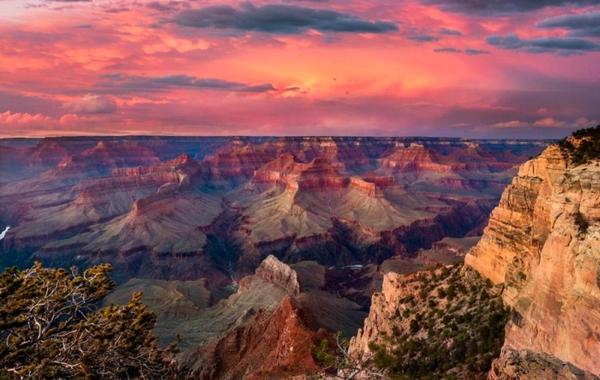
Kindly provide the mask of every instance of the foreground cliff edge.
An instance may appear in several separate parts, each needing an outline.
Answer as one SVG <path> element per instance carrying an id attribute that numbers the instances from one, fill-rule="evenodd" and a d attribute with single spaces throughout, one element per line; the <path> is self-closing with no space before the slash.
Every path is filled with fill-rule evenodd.
<path id="1" fill-rule="evenodd" d="M 506 329 L 506 337 L 501 356 L 494 363 L 489 378 L 503 378 L 518 375 L 527 370 L 544 371 L 544 368 L 520 368 L 534 361 L 545 361 L 555 367 L 565 363 L 600 376 L 600 161 L 597 156 L 580 164 L 574 154 L 588 140 L 595 138 L 597 144 L 600 127 L 596 127 L 588 136 L 573 136 L 567 139 L 566 144 L 549 146 L 538 158 L 526 162 L 503 194 L 499 206 L 493 211 L 488 225 L 481 240 L 466 257 L 464 262 L 495 283 L 504 285 L 502 300 L 514 311 Z"/>
<path id="2" fill-rule="evenodd" d="M 597 379 L 600 372 L 600 126 L 577 132 L 559 144 L 550 145 L 541 154 L 522 165 L 517 175 L 503 193 L 499 204 L 493 211 L 480 241 L 466 256 L 464 266 L 456 278 L 464 283 L 476 271 L 491 283 L 490 297 L 498 296 L 509 311 L 501 353 L 492 363 L 487 378 L 492 379 Z M 416 295 L 417 300 L 407 304 L 413 308 L 427 310 L 425 303 L 432 299 L 448 307 L 447 297 L 440 297 L 439 289 L 445 294 L 449 287 L 439 269 L 421 274 L 431 286 L 419 285 L 417 275 L 402 276 L 392 273 L 385 275 L 382 292 L 374 295 L 369 317 L 350 345 L 351 355 L 368 358 L 377 365 L 387 365 L 381 358 L 381 347 L 390 344 L 389 335 L 402 335 L 407 299 Z M 477 316 L 466 307 L 456 313 L 447 307 L 447 319 L 442 322 L 433 322 L 436 334 L 466 317 Z M 481 376 L 476 365 L 444 369 L 443 374 Z M 427 332 L 414 328 L 425 340 L 433 338 Z M 427 289 L 430 293 L 419 300 L 418 289 Z M 456 338 L 448 338 L 447 346 L 456 345 Z M 391 346 L 395 355 L 399 352 L 397 346 Z M 464 294 L 469 294 L 471 288 L 466 287 Z"/>

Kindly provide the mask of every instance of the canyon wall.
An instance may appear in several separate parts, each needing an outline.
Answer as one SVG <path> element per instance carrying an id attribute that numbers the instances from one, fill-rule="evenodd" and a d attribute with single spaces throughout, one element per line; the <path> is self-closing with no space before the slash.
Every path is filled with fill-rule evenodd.
<path id="1" fill-rule="evenodd" d="M 538 157 L 523 164 L 511 184 L 504 192 L 497 208 L 492 212 L 489 223 L 478 245 L 466 256 L 465 263 L 495 283 L 504 285 L 503 302 L 512 309 L 511 318 L 506 329 L 506 338 L 501 357 L 496 361 L 490 374 L 491 379 L 522 378 L 544 378 L 543 365 L 531 364 L 542 361 L 555 368 L 557 373 L 587 372 L 600 376 L 600 162 L 596 159 L 580 165 L 573 164 L 564 149 L 553 144 Z"/>

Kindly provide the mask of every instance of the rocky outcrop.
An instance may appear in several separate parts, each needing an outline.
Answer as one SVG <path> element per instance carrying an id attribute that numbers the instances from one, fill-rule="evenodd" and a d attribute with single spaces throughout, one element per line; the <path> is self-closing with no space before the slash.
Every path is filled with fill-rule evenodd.
<path id="1" fill-rule="evenodd" d="M 383 336 L 391 334 L 394 323 L 393 318 L 398 307 L 402 303 L 399 301 L 405 297 L 415 296 L 418 292 L 411 282 L 412 276 L 405 276 L 395 273 L 387 273 L 383 278 L 382 288 L 380 292 L 373 294 L 369 314 L 364 323 L 363 328 L 358 331 L 357 335 L 352 338 L 350 342 L 350 353 L 358 357 L 370 353 L 369 344 L 372 342 L 379 342 Z"/>
<path id="2" fill-rule="evenodd" d="M 504 284 L 503 301 L 513 310 L 511 321 L 507 324 L 505 344 L 502 355 L 495 364 L 490 378 L 542 378 L 538 375 L 519 377 L 521 369 L 532 355 L 552 363 L 562 362 L 548 378 L 569 378 L 565 368 L 575 368 L 600 376 L 600 254 L 600 161 L 593 160 L 581 165 L 572 164 L 567 152 L 556 145 L 551 145 L 540 156 L 522 165 L 512 183 L 504 192 L 497 208 L 492 212 L 489 223 L 480 242 L 466 257 L 466 263 L 497 284 Z M 537 358 L 531 366 L 541 367 Z"/>
<path id="3" fill-rule="evenodd" d="M 296 272 L 289 266 L 283 263 L 273 256 L 269 255 L 256 270 L 255 275 L 263 280 L 281 287 L 285 289 L 288 294 L 294 297 L 298 296 L 300 292 L 300 287 Z"/>
<path id="4" fill-rule="evenodd" d="M 382 291 L 373 295 L 371 308 L 362 328 L 350 342 L 350 355 L 367 367 L 374 367 L 385 372 L 391 378 L 452 378 L 481 379 L 489 369 L 492 358 L 499 354 L 503 341 L 503 328 L 508 314 L 499 299 L 499 289 L 491 286 L 476 272 L 471 269 L 465 269 L 460 265 L 452 265 L 405 275 L 394 273 L 385 273 Z"/>
<path id="5" fill-rule="evenodd" d="M 292 298 L 286 296 L 272 313 L 260 310 L 245 324 L 234 329 L 218 340 L 213 341 L 192 355 L 203 357 L 191 369 L 188 376 L 194 379 L 246 379 L 285 378 L 319 372 L 321 368 L 312 357 L 311 348 L 324 338 L 330 337 L 324 330 L 316 332 L 308 328 L 303 320 L 302 313 Z"/>
<path id="6" fill-rule="evenodd" d="M 311 348 L 322 339 L 327 338 L 331 339 L 332 335 L 324 330 L 309 326 L 308 319 L 299 303 L 300 288 L 296 272 L 273 256 L 269 256 L 261 264 L 253 275 L 240 279 L 238 290 L 231 296 L 183 323 L 178 327 L 179 333 L 197 343 L 185 343 L 186 347 L 193 346 L 181 355 L 182 369 L 190 379 L 247 379 L 286 378 L 290 376 L 308 374 L 319 371 L 320 367 L 313 358 Z"/>

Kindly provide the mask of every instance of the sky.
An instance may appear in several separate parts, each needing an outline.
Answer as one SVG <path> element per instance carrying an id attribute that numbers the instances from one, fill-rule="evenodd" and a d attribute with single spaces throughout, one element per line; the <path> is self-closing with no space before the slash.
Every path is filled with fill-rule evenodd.
<path id="1" fill-rule="evenodd" d="M 0 0 L 0 137 L 119 134 L 194 135 L 309 135 L 438 136 L 492 138 L 558 138 L 576 129 L 600 124 L 600 0 L 260 0 L 250 1 L 174 0 Z"/>

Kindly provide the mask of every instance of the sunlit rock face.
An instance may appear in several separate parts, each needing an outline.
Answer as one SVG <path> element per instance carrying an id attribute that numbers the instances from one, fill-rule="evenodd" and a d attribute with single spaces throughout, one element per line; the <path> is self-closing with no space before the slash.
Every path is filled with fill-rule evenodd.
<path id="1" fill-rule="evenodd" d="M 504 192 L 498 205 L 491 214 L 489 223 L 480 241 L 466 257 L 465 262 L 495 283 L 504 285 L 503 301 L 513 309 L 512 318 L 507 326 L 505 343 L 501 356 L 493 367 L 490 378 L 495 379 L 524 378 L 567 378 L 571 377 L 546 377 L 549 372 L 539 363 L 546 362 L 557 368 L 555 372 L 567 374 L 581 372 L 600 375 L 600 164 L 597 159 L 581 165 L 574 165 L 558 145 L 551 145 L 538 157 L 527 162 L 520 167 L 518 174 Z"/>

